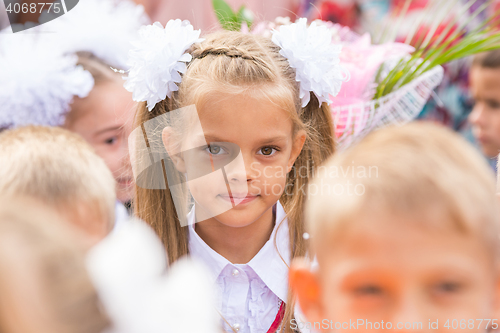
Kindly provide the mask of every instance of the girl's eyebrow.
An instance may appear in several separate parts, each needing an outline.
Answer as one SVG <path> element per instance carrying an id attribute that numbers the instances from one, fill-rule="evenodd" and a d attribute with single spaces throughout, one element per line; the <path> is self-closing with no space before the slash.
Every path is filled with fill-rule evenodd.
<path id="1" fill-rule="evenodd" d="M 258 143 L 259 145 L 263 145 L 268 144 L 279 142 L 286 141 L 288 140 L 288 136 L 284 135 L 280 136 L 276 136 L 262 139 Z M 228 140 L 214 135 L 206 135 L 205 133 L 204 137 L 200 136 L 199 139 L 203 139 L 207 141 L 208 142 L 229 142 Z"/>
<path id="2" fill-rule="evenodd" d="M 201 135 L 197 138 L 200 139 L 202 139 L 206 141 L 207 142 L 227 142 L 227 140 L 221 138 L 214 135 L 208 135 L 204 134 L 206 135 Z"/>
<path id="3" fill-rule="evenodd" d="M 108 127 L 98 131 L 98 132 L 95 133 L 95 137 L 96 136 L 103 134 L 107 132 L 120 130 L 124 127 L 121 125 L 119 126 Z"/>
<path id="4" fill-rule="evenodd" d="M 279 142 L 287 141 L 288 140 L 288 136 L 282 135 L 284 136 L 277 136 L 263 139 L 258 143 L 262 145 L 269 144 Z"/>

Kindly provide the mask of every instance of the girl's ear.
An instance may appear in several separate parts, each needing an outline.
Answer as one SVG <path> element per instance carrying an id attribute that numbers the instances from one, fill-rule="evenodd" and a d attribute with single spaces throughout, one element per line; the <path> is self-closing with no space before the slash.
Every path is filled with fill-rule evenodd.
<path id="1" fill-rule="evenodd" d="M 165 127 L 162 132 L 162 140 L 165 147 L 169 155 L 177 170 L 182 173 L 185 173 L 186 171 L 185 163 L 178 145 L 173 141 L 174 136 L 171 127 Z"/>
<path id="2" fill-rule="evenodd" d="M 291 290 L 297 297 L 300 308 L 309 322 L 321 322 L 321 319 L 323 311 L 323 307 L 320 295 L 320 286 L 318 281 L 317 274 L 311 271 L 310 265 L 304 258 L 294 259 L 290 268 L 289 277 L 289 282 Z"/>
<path id="3" fill-rule="evenodd" d="M 306 132 L 303 130 L 301 130 L 296 133 L 292 147 L 292 149 L 288 163 L 288 168 L 287 172 L 291 172 L 293 165 L 300 154 L 301 152 L 306 139 Z"/>

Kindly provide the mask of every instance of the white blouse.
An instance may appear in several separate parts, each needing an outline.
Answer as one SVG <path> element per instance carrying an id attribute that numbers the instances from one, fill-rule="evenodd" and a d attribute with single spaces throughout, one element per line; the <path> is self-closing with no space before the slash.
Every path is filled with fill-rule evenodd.
<path id="1" fill-rule="evenodd" d="M 195 231 L 194 217 L 194 209 L 188 214 L 189 232 L 189 248 L 191 256 L 204 262 L 210 269 L 218 293 L 217 307 L 222 317 L 221 322 L 226 332 L 251 333 L 267 333 L 275 320 L 282 302 L 287 302 L 288 286 L 288 274 L 290 262 L 289 230 L 285 212 L 282 206 L 279 202 L 274 206 L 276 219 L 275 227 L 270 238 L 252 260 L 246 264 L 233 264 L 209 247 L 198 235 Z"/>

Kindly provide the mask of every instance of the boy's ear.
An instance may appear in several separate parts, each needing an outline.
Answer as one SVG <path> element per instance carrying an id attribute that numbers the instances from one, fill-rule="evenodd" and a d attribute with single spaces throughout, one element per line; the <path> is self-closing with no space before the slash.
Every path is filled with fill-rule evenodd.
<path id="1" fill-rule="evenodd" d="M 162 140 L 165 147 L 167 151 L 177 170 L 182 173 L 186 172 L 185 164 L 181 153 L 179 149 L 178 145 L 176 145 L 173 139 L 172 127 L 165 127 L 162 132 Z"/>
<path id="2" fill-rule="evenodd" d="M 323 307 L 321 297 L 321 292 L 317 274 L 311 271 L 310 264 L 304 259 L 294 259 L 290 268 L 289 277 L 289 282 L 291 290 L 296 296 L 301 310 L 309 322 L 321 322 L 321 319 L 323 311 Z"/>
<path id="3" fill-rule="evenodd" d="M 290 172 L 293 166 L 293 165 L 300 154 L 304 145 L 306 138 L 306 132 L 303 130 L 301 130 L 296 133 L 292 147 L 292 149 L 288 163 L 288 171 L 286 172 Z"/>

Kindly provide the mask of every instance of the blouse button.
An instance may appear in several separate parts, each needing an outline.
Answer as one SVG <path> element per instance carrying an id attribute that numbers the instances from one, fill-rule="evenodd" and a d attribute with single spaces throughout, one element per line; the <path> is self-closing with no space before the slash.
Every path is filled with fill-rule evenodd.
<path id="1" fill-rule="evenodd" d="M 232 327 L 235 331 L 239 331 L 240 327 L 241 326 L 237 323 L 235 323 Z"/>
<path id="2" fill-rule="evenodd" d="M 232 272 L 233 277 L 238 277 L 240 273 L 238 269 L 234 269 Z"/>

